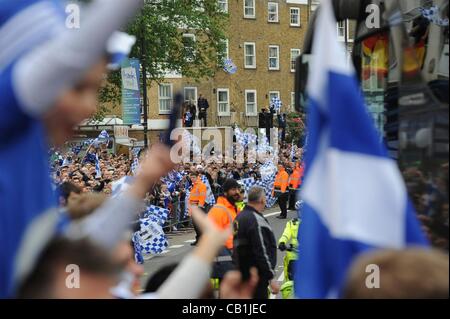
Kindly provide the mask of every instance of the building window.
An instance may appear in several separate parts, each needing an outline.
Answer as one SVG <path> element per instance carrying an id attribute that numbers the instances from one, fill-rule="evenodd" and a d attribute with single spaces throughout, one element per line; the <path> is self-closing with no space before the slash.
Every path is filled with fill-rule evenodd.
<path id="1" fill-rule="evenodd" d="M 255 0 L 244 0 L 244 18 L 255 18 Z"/>
<path id="2" fill-rule="evenodd" d="M 273 107 L 272 106 L 272 102 L 274 98 L 276 98 L 280 100 L 281 100 L 280 96 L 280 92 L 278 91 L 269 91 L 269 108 Z"/>
<path id="3" fill-rule="evenodd" d="M 278 70 L 280 69 L 279 62 L 279 46 L 274 45 L 270 45 L 272 46 L 269 46 L 269 70 Z"/>
<path id="4" fill-rule="evenodd" d="M 184 90 L 184 101 L 195 106 L 197 105 L 197 87 L 185 87 Z"/>
<path id="5" fill-rule="evenodd" d="M 269 106 L 271 102 L 272 102 L 273 98 L 276 98 L 280 99 L 280 92 L 278 91 L 270 91 L 269 94 Z"/>
<path id="6" fill-rule="evenodd" d="M 229 41 L 230 40 L 226 39 L 222 41 L 222 52 L 218 52 L 218 65 L 220 66 L 224 66 L 225 61 L 228 59 L 229 59 Z"/>
<path id="7" fill-rule="evenodd" d="M 159 87 L 159 114 L 170 114 L 172 103 L 173 98 L 172 95 L 172 84 L 160 84 Z"/>
<path id="8" fill-rule="evenodd" d="M 290 8 L 290 26 L 299 27 L 300 25 L 300 8 Z"/>
<path id="9" fill-rule="evenodd" d="M 344 41 L 345 39 L 345 21 L 339 21 L 337 24 L 337 32 L 338 38 L 340 41 Z"/>
<path id="10" fill-rule="evenodd" d="M 268 22 L 275 23 L 279 22 L 278 7 L 278 3 L 273 2 L 269 2 L 268 5 Z"/>
<path id="11" fill-rule="evenodd" d="M 245 90 L 245 105 L 246 115 L 249 116 L 256 116 L 257 114 L 257 91 L 255 90 Z"/>
<path id="12" fill-rule="evenodd" d="M 195 58 L 195 35 L 193 34 L 183 34 L 183 35 L 184 55 L 187 62 L 193 62 Z"/>
<path id="13" fill-rule="evenodd" d="M 301 51 L 299 50 L 301 49 L 291 49 L 291 60 L 290 64 L 291 72 L 295 72 L 296 70 L 296 60 L 298 56 L 300 56 Z"/>
<path id="14" fill-rule="evenodd" d="M 255 43 L 253 42 L 248 42 L 244 43 L 244 60 L 245 58 L 244 64 L 245 68 L 249 68 L 253 69 L 256 68 L 256 54 Z"/>
<path id="15" fill-rule="evenodd" d="M 226 39 L 223 41 L 224 45 L 224 50 L 223 55 L 225 59 L 229 59 L 229 41 L 230 40 Z"/>
<path id="16" fill-rule="evenodd" d="M 218 0 L 218 5 L 220 12 L 227 13 L 228 11 L 228 0 Z"/>
<path id="17" fill-rule="evenodd" d="M 229 95 L 229 89 L 217 89 L 217 97 L 218 115 L 221 116 L 229 116 L 230 114 Z"/>

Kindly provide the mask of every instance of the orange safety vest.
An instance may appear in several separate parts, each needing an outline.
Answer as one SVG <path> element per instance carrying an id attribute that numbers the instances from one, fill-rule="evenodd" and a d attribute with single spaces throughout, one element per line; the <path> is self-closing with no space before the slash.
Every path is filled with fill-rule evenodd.
<path id="1" fill-rule="evenodd" d="M 217 225 L 217 227 L 223 230 L 229 228 L 233 223 L 238 213 L 237 208 L 229 202 L 226 198 L 222 196 L 218 198 L 216 206 L 215 204 L 208 213 L 208 217 Z M 231 235 L 227 240 L 225 244 L 226 248 L 233 249 L 233 236 Z"/>
<path id="2" fill-rule="evenodd" d="M 207 186 L 202 182 L 200 178 L 199 178 L 194 183 L 190 193 L 189 199 L 189 203 L 192 205 L 200 206 L 204 206 L 206 201 L 207 193 Z"/>
<path id="3" fill-rule="evenodd" d="M 301 172 L 299 168 L 296 168 L 293 172 L 289 178 L 289 188 L 295 190 L 297 190 L 301 184 Z"/>
<path id="4" fill-rule="evenodd" d="M 289 175 L 288 174 L 283 168 L 282 170 L 280 170 L 276 176 L 274 184 L 274 188 L 273 191 L 278 190 L 276 191 L 281 191 L 282 193 L 286 192 L 286 190 L 288 186 Z"/>

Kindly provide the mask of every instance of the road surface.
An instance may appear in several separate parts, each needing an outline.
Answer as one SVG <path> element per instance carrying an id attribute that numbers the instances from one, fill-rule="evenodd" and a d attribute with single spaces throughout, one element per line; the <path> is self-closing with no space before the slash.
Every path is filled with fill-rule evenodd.
<path id="1" fill-rule="evenodd" d="M 146 260 L 144 265 L 145 271 L 144 275 L 142 278 L 142 285 L 144 286 L 147 281 L 157 270 L 166 265 L 179 262 L 194 248 L 190 244 L 195 241 L 195 234 L 194 229 L 190 228 L 185 230 L 176 231 L 168 234 L 169 247 L 162 255 L 150 256 L 150 258 Z M 263 213 L 268 220 L 274 232 L 276 240 L 278 241 L 288 220 L 297 216 L 296 211 L 289 211 L 287 219 L 277 219 L 276 216 L 278 216 L 280 212 L 278 205 L 276 205 L 272 208 L 267 210 Z M 285 253 L 278 250 L 277 254 L 276 279 L 280 282 L 280 286 L 284 279 L 283 270 L 283 258 Z M 271 298 L 281 298 L 280 295 L 276 296 L 271 296 Z"/>

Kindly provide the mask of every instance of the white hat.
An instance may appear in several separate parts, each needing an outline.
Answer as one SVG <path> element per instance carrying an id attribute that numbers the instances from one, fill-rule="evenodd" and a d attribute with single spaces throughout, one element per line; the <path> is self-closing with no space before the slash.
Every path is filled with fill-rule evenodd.
<path id="1" fill-rule="evenodd" d="M 197 165 L 196 169 L 199 170 L 203 170 L 203 166 L 201 165 Z"/>

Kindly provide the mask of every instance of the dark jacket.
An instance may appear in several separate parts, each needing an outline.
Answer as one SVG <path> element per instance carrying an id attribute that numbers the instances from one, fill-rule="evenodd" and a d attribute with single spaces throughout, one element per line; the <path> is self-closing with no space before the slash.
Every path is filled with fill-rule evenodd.
<path id="1" fill-rule="evenodd" d="M 242 212 L 239 213 L 234 222 L 234 253 L 233 258 L 236 264 L 239 264 L 237 250 L 239 245 L 247 245 L 248 256 L 248 260 L 250 264 L 258 269 L 259 277 L 265 280 L 270 280 L 274 278 L 277 259 L 277 246 L 275 237 L 271 228 L 266 218 L 252 207 L 247 205 Z"/>
<path id="2" fill-rule="evenodd" d="M 200 112 L 207 112 L 205 111 L 209 108 L 209 104 L 207 100 L 208 99 L 206 99 L 202 97 L 198 99 L 198 103 L 197 105 Z"/>
<path id="3" fill-rule="evenodd" d="M 286 128 L 287 124 L 286 122 L 286 118 L 285 118 L 281 115 L 279 115 L 277 116 L 278 120 L 278 127 L 281 128 Z"/>

